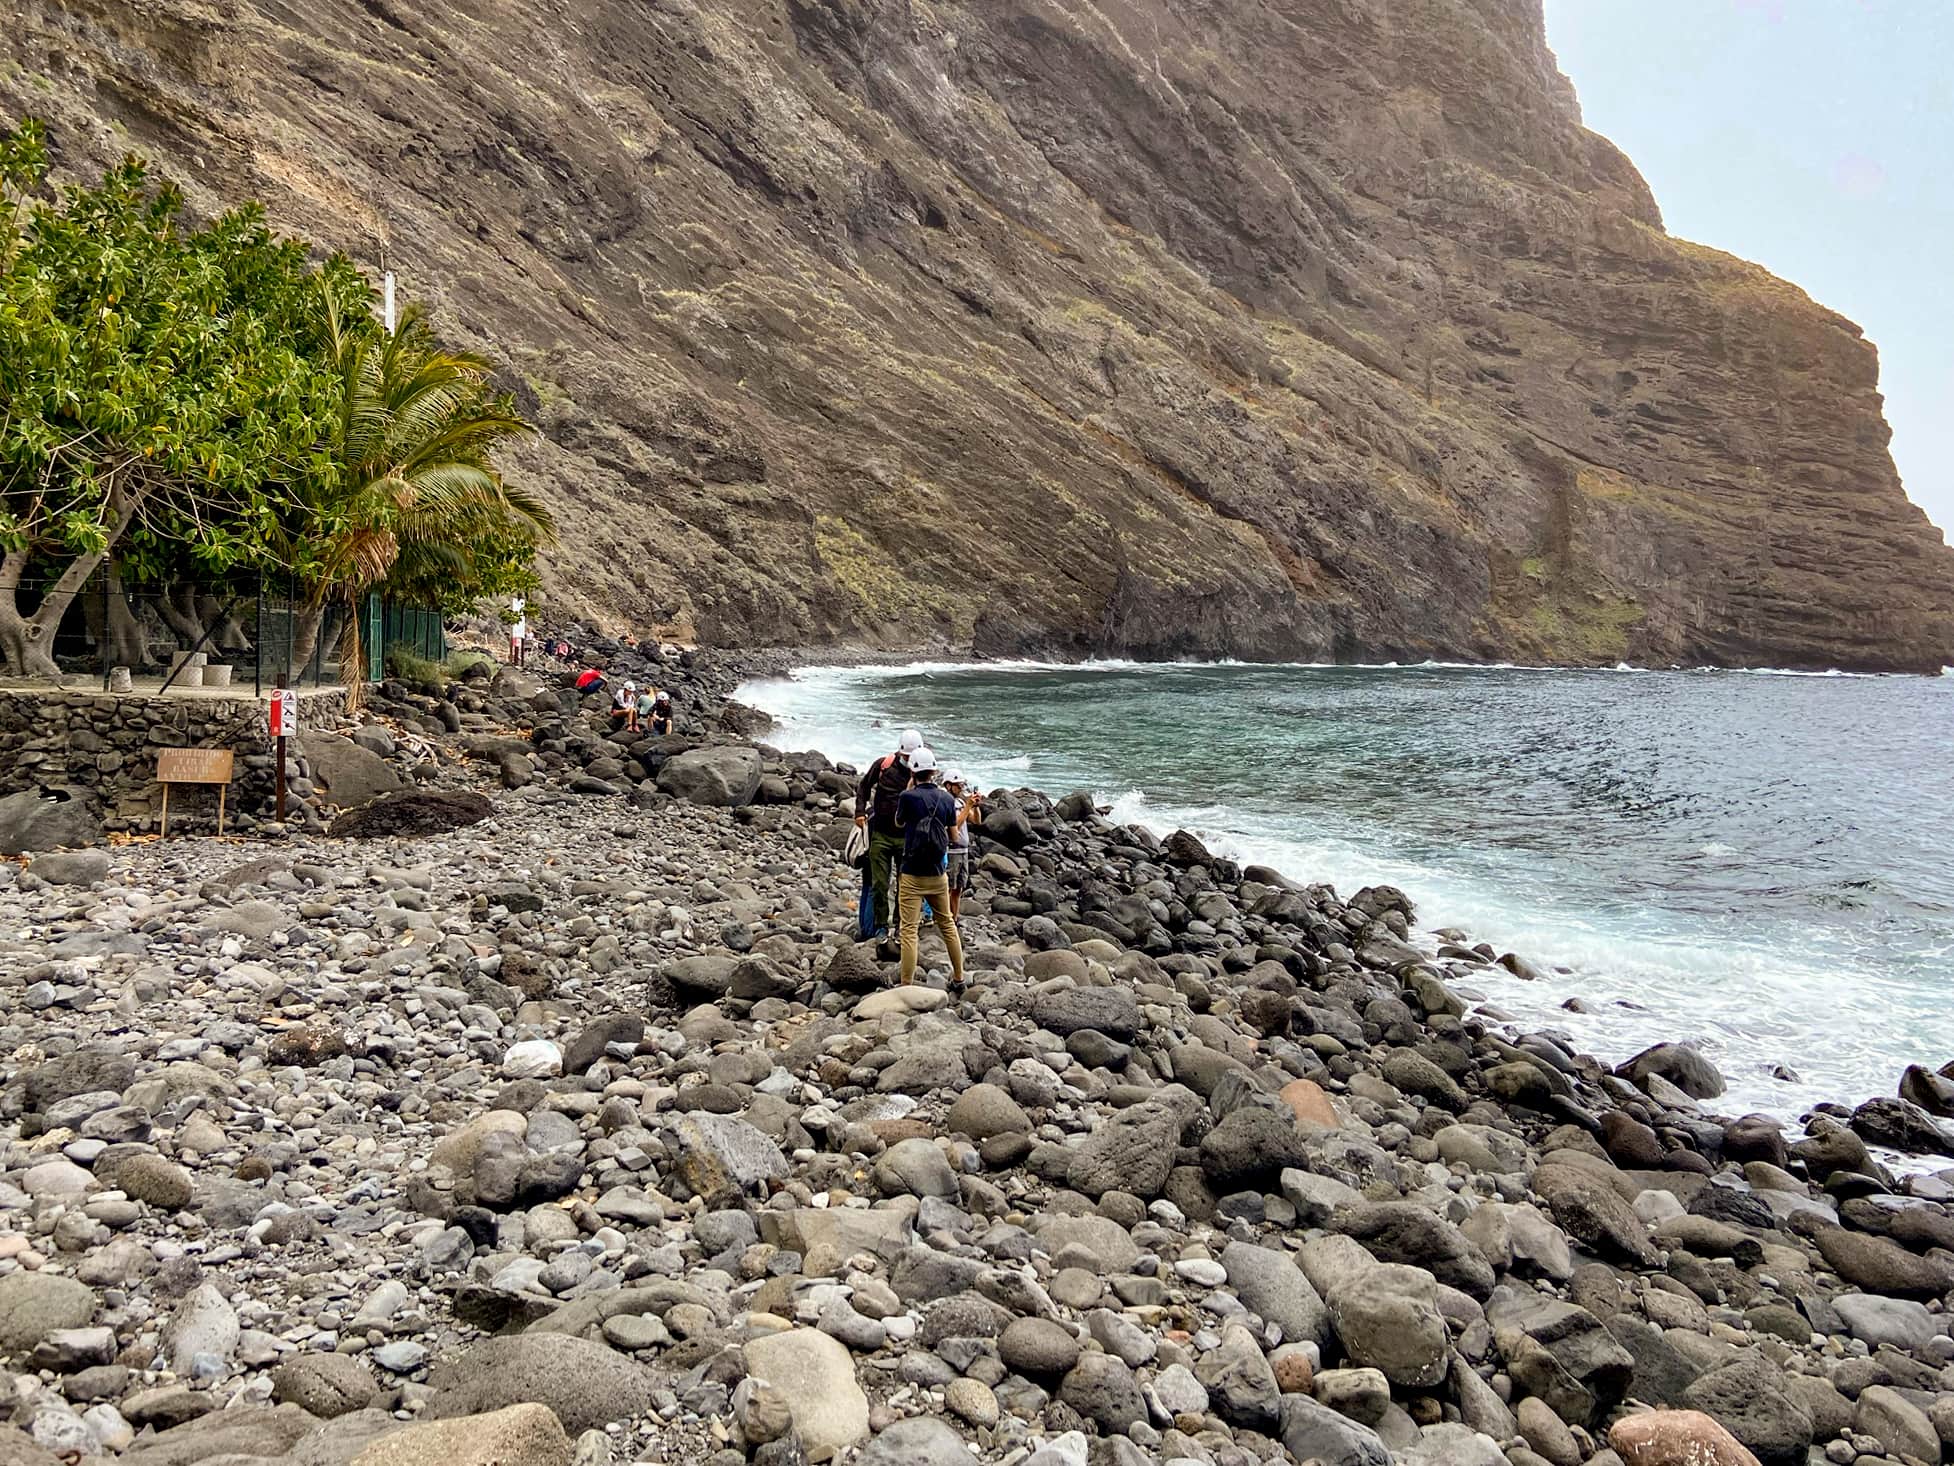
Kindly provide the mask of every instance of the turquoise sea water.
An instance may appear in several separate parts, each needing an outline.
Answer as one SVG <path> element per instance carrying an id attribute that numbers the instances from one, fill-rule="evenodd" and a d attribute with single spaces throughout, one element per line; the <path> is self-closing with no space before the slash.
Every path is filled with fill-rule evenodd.
<path id="1" fill-rule="evenodd" d="M 1389 881 L 1413 896 L 1422 927 L 1454 926 L 1558 970 L 1545 982 L 1489 977 L 1476 990 L 1529 1026 L 1561 1029 L 1590 1052 L 1615 1060 L 1658 1038 L 1699 1039 L 1724 1070 L 1733 1091 L 1718 1107 L 1794 1114 L 1814 1101 L 1890 1093 L 1905 1063 L 1942 1064 L 1954 1050 L 1954 680 L 1756 673 L 1102 664 L 823 668 L 749 684 L 740 694 L 784 725 L 773 741 L 859 762 L 888 749 L 901 725 L 919 726 L 946 764 L 961 764 L 984 784 L 1093 790 L 1121 821 L 1193 829 L 1219 851 L 1350 890 Z M 1595 1011 L 1561 1010 L 1575 996 Z"/>

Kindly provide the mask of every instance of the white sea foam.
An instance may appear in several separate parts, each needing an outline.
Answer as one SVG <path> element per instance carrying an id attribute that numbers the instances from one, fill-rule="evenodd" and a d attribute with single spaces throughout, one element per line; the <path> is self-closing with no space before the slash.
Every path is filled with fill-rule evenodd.
<path id="1" fill-rule="evenodd" d="M 1177 669 L 1252 668 L 1347 672 L 1454 671 L 1478 673 L 1525 672 L 1570 675 L 1586 673 L 1637 674 L 1666 670 L 1685 670 L 1701 676 L 1761 676 L 1814 678 L 1870 678 L 1904 674 L 1762 667 L 1726 668 L 1657 668 L 1620 661 L 1612 666 L 1574 667 L 1509 662 L 1482 662 L 1436 659 L 1413 662 L 1345 662 L 1307 661 L 1249 662 L 1231 658 L 1146 661 L 1115 658 L 1089 658 L 1074 662 L 1019 658 L 955 660 L 941 659 L 832 665 L 812 664 L 797 669 L 786 679 L 760 679 L 748 687 L 780 680 L 801 679 L 860 682 L 972 673 L 1025 675 L 1154 672 Z"/>
<path id="2" fill-rule="evenodd" d="M 1585 1050 L 1615 1062 L 1649 1043 L 1672 1039 L 1699 1040 L 1724 1069 L 1731 1088 L 1720 1108 L 1794 1115 L 1819 1100 L 1855 1101 L 1890 1089 L 1905 1062 L 1940 1064 L 1954 1051 L 1954 1025 L 1937 987 L 1865 953 L 1858 881 L 1833 878 L 1808 888 L 1796 928 L 1763 925 L 1751 895 L 1679 906 L 1589 886 L 1579 900 L 1560 887 L 1561 868 L 1533 859 L 1529 840 L 1481 841 L 1466 861 L 1457 834 L 1409 842 L 1393 807 L 1356 800 L 1205 802 L 1185 788 L 1144 786 L 1133 768 L 1093 766 L 1096 735 L 1066 723 L 1070 751 L 1027 751 L 1022 725 L 1014 748 L 991 732 L 982 707 L 935 687 L 925 695 L 960 733 L 942 732 L 949 754 L 986 787 L 1032 782 L 1054 794 L 1094 785 L 1116 822 L 1140 824 L 1160 834 L 1185 826 L 1226 857 L 1272 865 L 1302 880 L 1330 882 L 1346 894 L 1369 884 L 1395 884 L 1410 893 L 1427 928 L 1454 927 L 1526 958 L 1552 975 L 1531 983 L 1498 968 L 1473 969 L 1457 985 L 1525 1026 L 1563 1031 Z M 773 714 L 783 728 L 772 740 L 858 763 L 887 750 L 908 694 L 880 683 L 909 676 L 950 677 L 965 672 L 1088 675 L 1098 672 L 1172 673 L 1174 668 L 1125 662 L 979 664 L 930 662 L 901 667 L 808 668 L 794 676 L 749 684 L 739 696 Z M 1743 871 L 1756 854 L 1706 830 L 1669 858 L 1702 862 L 1712 877 Z M 1336 669 L 1406 678 L 1394 706 L 1424 706 L 1416 677 L 1428 667 Z M 1917 963 L 1947 947 L 1944 921 L 1915 944 Z M 1551 669 L 1464 666 L 1462 672 L 1498 674 Z M 1124 687 L 1113 697 L 1148 699 L 1151 691 Z M 1704 671 L 1693 679 L 1757 675 Z M 1781 1064 L 1796 1072 L 1796 1081 L 1773 1077 Z M 1731 705 L 1736 683 L 1712 705 Z M 1786 670 L 1792 677 L 1825 678 L 1828 674 Z M 1597 670 L 1645 676 L 1643 668 Z M 1359 691 L 1359 711 L 1377 704 Z M 1200 778 L 1183 764 L 1175 778 Z M 1561 1007 L 1576 998 L 1587 1012 Z"/>

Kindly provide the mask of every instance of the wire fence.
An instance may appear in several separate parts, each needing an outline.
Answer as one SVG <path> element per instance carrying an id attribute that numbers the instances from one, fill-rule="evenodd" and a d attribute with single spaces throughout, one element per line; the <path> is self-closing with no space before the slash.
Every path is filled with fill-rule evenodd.
<path id="1" fill-rule="evenodd" d="M 0 596 L 11 590 L 15 611 L 25 622 L 58 611 L 58 619 L 39 636 L 65 680 L 88 677 L 106 688 L 166 691 L 249 687 L 256 696 L 274 687 L 337 686 L 353 674 L 374 682 L 386 674 L 389 658 L 403 655 L 433 663 L 447 657 L 446 629 L 440 613 L 369 596 L 354 609 L 337 603 L 316 604 L 297 584 L 271 576 L 139 583 L 112 569 L 99 569 L 61 606 L 49 607 L 48 596 L 65 594 L 52 577 L 0 585 Z M 0 660 L 0 675 L 32 671 Z M 357 667 L 344 665 L 355 644 L 360 657 Z"/>

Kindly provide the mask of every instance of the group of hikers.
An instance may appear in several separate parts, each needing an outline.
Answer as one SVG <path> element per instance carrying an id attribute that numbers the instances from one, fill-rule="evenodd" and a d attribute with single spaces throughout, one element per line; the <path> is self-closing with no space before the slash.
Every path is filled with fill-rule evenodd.
<path id="1" fill-rule="evenodd" d="M 855 834 L 850 839 L 849 857 L 863 869 L 859 933 L 864 940 L 888 941 L 893 911 L 899 938 L 901 984 L 914 982 L 920 927 L 926 908 L 946 947 L 952 968 L 951 991 L 962 991 L 965 964 L 957 925 L 963 892 L 969 888 L 972 828 L 982 822 L 981 797 L 958 770 L 940 770 L 936 756 L 915 728 L 902 730 L 895 752 L 873 761 L 862 775 L 856 798 Z"/>
<path id="2" fill-rule="evenodd" d="M 646 732 L 661 736 L 674 732 L 673 706 L 669 692 L 627 680 L 611 692 L 610 723 L 613 731 Z M 596 668 L 587 668 L 575 681 L 580 695 L 605 692 L 609 684 L 604 672 Z"/>

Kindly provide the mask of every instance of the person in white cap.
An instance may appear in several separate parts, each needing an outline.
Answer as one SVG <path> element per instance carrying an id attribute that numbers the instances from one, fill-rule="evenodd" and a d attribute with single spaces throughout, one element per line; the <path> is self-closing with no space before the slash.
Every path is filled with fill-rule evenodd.
<path id="1" fill-rule="evenodd" d="M 901 731 L 896 751 L 870 764 L 858 785 L 855 824 L 868 832 L 868 886 L 873 894 L 874 912 L 866 926 L 879 939 L 890 935 L 896 890 L 895 868 L 901 857 L 904 842 L 896 821 L 896 804 L 910 783 L 910 757 L 924 745 L 921 733 L 912 727 Z"/>
<path id="2" fill-rule="evenodd" d="M 956 804 L 957 814 L 949 833 L 949 850 L 946 870 L 950 911 L 953 920 L 960 917 L 961 896 L 970 886 L 970 858 L 972 846 L 972 827 L 982 822 L 981 797 L 973 790 L 966 793 L 966 779 L 960 770 L 952 769 L 944 774 L 943 785 Z"/>
<path id="3" fill-rule="evenodd" d="M 912 984 L 917 963 L 919 928 L 926 898 L 952 964 L 952 991 L 960 991 L 964 984 L 964 961 L 957 924 L 949 908 L 950 893 L 945 868 L 949 851 L 949 832 L 957 816 L 956 800 L 935 784 L 936 759 L 929 747 L 920 746 L 909 756 L 912 786 L 899 797 L 896 819 L 904 838 L 898 893 L 900 920 L 900 983 Z"/>
<path id="4" fill-rule="evenodd" d="M 613 695 L 610 721 L 614 731 L 634 725 L 635 720 L 636 684 L 627 680 Z"/>

